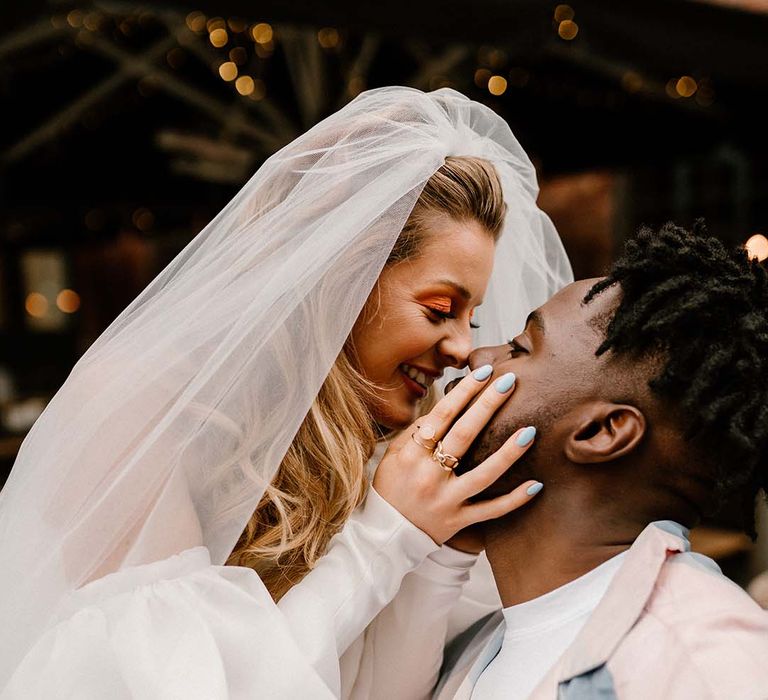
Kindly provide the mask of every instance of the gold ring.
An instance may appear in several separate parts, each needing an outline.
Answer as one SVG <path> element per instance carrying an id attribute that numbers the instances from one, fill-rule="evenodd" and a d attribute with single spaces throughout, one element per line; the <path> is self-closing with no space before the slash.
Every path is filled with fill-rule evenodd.
<path id="1" fill-rule="evenodd" d="M 414 431 L 411 436 L 412 440 L 418 445 L 432 452 L 435 448 L 435 443 L 430 445 L 420 440 L 422 439 L 418 436 L 417 431 Z"/>
<path id="2" fill-rule="evenodd" d="M 459 459 L 452 455 L 443 452 L 443 448 L 442 441 L 438 441 L 436 446 L 432 454 L 432 458 L 440 465 L 443 470 L 450 472 L 454 470 L 459 463 Z"/>

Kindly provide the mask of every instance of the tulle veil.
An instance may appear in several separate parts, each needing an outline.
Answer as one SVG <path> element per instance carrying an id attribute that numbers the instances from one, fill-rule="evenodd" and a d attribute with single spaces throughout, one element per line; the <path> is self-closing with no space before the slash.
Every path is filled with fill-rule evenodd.
<path id="1" fill-rule="evenodd" d="M 214 565 L 224 563 L 273 475 L 344 342 L 424 184 L 449 155 L 480 156 L 493 162 L 500 174 L 508 211 L 485 304 L 478 310 L 476 344 L 498 343 L 513 335 L 529 311 L 571 280 L 569 263 L 552 223 L 536 205 L 538 189 L 532 164 L 504 120 L 489 109 L 448 88 L 428 93 L 409 88 L 393 87 L 367 91 L 268 159 L 236 196 L 108 328 L 81 359 L 25 439 L 0 501 L 0 689 L 34 641 L 60 617 L 74 591 L 96 578 L 204 545 Z"/>

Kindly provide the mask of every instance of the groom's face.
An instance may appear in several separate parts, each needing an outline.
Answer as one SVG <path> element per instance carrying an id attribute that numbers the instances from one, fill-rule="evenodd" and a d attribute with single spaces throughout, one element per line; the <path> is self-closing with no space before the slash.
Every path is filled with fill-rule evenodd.
<path id="1" fill-rule="evenodd" d="M 605 322 L 618 302 L 618 289 L 610 288 L 586 305 L 581 301 L 597 279 L 579 281 L 566 287 L 529 316 L 524 330 L 509 343 L 501 346 L 478 348 L 470 356 L 470 367 L 475 368 L 487 363 L 493 365 L 495 377 L 511 371 L 518 375 L 515 392 L 496 414 L 461 462 L 465 470 L 478 464 L 501 446 L 503 442 L 519 428 L 529 425 L 537 427 L 537 437 L 533 447 L 499 484 L 498 491 L 503 492 L 527 479 L 537 477 L 536 466 L 541 460 L 559 457 L 565 437 L 563 419 L 591 399 L 605 397 L 607 384 L 615 373 L 606 371 L 606 356 L 596 357 L 595 353 L 602 341 Z M 608 385 L 608 393 L 620 398 L 620 387 Z"/>

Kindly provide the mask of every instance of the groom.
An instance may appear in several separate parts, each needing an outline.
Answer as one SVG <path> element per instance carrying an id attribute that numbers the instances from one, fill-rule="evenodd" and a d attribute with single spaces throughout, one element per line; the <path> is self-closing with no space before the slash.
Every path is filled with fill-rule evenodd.
<path id="1" fill-rule="evenodd" d="M 656 234 L 644 229 L 605 279 L 572 283 L 530 316 L 524 331 L 506 346 L 476 350 L 469 363 L 474 367 L 490 362 L 496 374 L 514 371 L 519 378 L 514 399 L 503 406 L 462 462 L 475 465 L 495 450 L 520 425 L 537 425 L 539 435 L 533 448 L 486 495 L 502 493 L 531 478 L 543 482 L 544 492 L 524 508 L 485 526 L 486 548 L 504 609 L 464 632 L 447 651 L 436 698 L 489 699 L 725 698 L 729 700 L 768 699 L 768 616 L 709 559 L 689 552 L 687 531 L 726 497 L 739 496 L 744 504 L 745 530 L 753 534 L 755 498 L 768 486 L 768 275 L 742 252 L 729 252 L 715 239 L 668 225 Z"/>

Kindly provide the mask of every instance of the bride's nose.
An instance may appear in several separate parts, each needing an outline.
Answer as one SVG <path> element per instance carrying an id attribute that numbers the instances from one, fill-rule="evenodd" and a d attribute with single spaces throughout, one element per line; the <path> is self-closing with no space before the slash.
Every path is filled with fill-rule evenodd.
<path id="1" fill-rule="evenodd" d="M 438 350 L 443 356 L 446 366 L 461 368 L 467 365 L 468 360 L 472 351 L 472 339 L 470 327 L 457 329 L 442 339 L 438 346 Z"/>
<path id="2" fill-rule="evenodd" d="M 476 349 L 470 353 L 468 363 L 470 371 L 487 364 L 494 364 L 499 354 L 499 349 L 505 346 L 497 346 L 493 347 L 489 346 L 485 346 Z"/>

